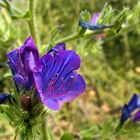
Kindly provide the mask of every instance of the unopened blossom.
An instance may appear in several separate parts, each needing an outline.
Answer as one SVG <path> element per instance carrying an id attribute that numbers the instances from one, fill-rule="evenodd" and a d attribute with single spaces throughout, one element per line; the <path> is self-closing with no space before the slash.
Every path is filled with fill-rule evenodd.
<path id="1" fill-rule="evenodd" d="M 42 102 L 49 108 L 53 110 L 59 110 L 64 102 L 69 102 L 74 99 L 82 93 L 84 92 L 86 85 L 84 80 L 82 76 L 75 71 L 76 70 L 80 68 L 80 57 L 72 50 L 65 50 L 66 48 L 65 44 L 63 43 L 57 45 L 57 46 L 53 48 L 40 59 L 38 64 L 36 65 L 35 66 L 35 61 L 33 56 L 30 52 L 31 67 L 33 71 L 36 86 Z"/>
<path id="2" fill-rule="evenodd" d="M 38 61 L 39 57 L 38 49 L 37 48 L 32 37 L 28 37 L 30 38 L 27 38 L 23 45 L 19 48 L 14 50 L 7 54 L 8 60 L 9 65 L 12 73 L 13 75 L 13 79 L 15 82 L 16 86 L 18 89 L 18 91 L 21 86 L 24 90 L 28 90 L 31 89 L 34 85 L 34 81 L 33 74 L 29 66 L 29 55 L 32 51 L 32 53 L 36 62 Z"/>
<path id="3" fill-rule="evenodd" d="M 95 15 L 94 13 L 90 21 L 89 22 L 83 21 L 80 19 L 79 21 L 79 25 L 86 29 L 93 30 L 99 30 L 107 28 L 112 27 L 112 25 L 100 24 L 98 24 L 99 15 L 101 15 L 99 13 L 95 13 Z"/>

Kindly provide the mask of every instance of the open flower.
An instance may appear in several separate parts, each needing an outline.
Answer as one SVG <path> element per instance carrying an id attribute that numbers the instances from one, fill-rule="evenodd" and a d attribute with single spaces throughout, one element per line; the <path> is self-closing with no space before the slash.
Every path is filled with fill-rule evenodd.
<path id="1" fill-rule="evenodd" d="M 139 94 L 134 94 L 132 98 L 131 99 L 128 104 L 125 104 L 122 110 L 122 113 L 120 123 L 123 124 L 128 118 L 132 117 L 133 121 L 135 122 L 139 120 L 140 120 L 140 111 L 137 111 L 133 116 L 133 112 L 139 108 L 140 108 L 140 99 L 138 95 Z"/>
<path id="2" fill-rule="evenodd" d="M 29 66 L 29 55 L 32 51 L 32 55 L 33 54 L 35 61 L 36 64 L 39 59 L 39 54 L 36 46 L 33 39 L 31 38 L 33 37 L 28 37 L 30 38 L 27 38 L 23 45 L 18 49 L 16 49 L 7 54 L 8 59 L 9 61 L 9 65 L 13 75 L 13 79 L 14 79 L 17 89 L 19 90 L 20 87 L 23 87 L 24 90 L 28 90 L 32 88 L 34 85 L 34 81 L 33 74 L 30 67 Z"/>
<path id="3" fill-rule="evenodd" d="M 61 107 L 63 102 L 68 102 L 72 100 L 78 96 L 84 91 L 86 86 L 85 82 L 83 78 L 80 74 L 77 74 L 75 70 L 77 70 L 80 66 L 80 57 L 72 50 L 66 50 L 66 45 L 63 43 L 58 44 L 39 59 L 39 54 L 35 44 L 31 36 L 30 38 L 27 38 L 24 44 L 20 48 L 8 53 L 9 65 L 10 66 L 17 89 L 20 90 L 20 87 L 23 87 L 24 90 L 32 90 L 34 86 L 35 87 L 37 88 L 37 93 L 38 93 L 41 100 L 48 108 L 55 110 L 59 110 Z"/>
<path id="4" fill-rule="evenodd" d="M 80 74 L 77 74 L 75 70 L 77 70 L 80 66 L 80 57 L 72 50 L 65 50 L 66 48 L 64 43 L 62 43 L 57 45 L 57 46 L 53 48 L 40 59 L 38 64 L 36 66 L 32 53 L 30 54 L 31 66 L 31 67 L 33 71 L 35 82 L 38 92 L 43 103 L 49 108 L 53 110 L 59 110 L 61 107 L 63 102 L 68 102 L 72 100 L 78 96 L 84 91 L 86 86 L 85 82 L 83 78 Z"/>

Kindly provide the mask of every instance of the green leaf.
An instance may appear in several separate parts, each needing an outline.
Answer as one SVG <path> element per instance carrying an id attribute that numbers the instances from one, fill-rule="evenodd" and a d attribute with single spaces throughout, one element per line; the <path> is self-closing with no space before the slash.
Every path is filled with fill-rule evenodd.
<path id="1" fill-rule="evenodd" d="M 95 135 L 93 134 L 96 134 L 97 131 L 98 133 L 98 127 L 96 126 L 94 126 L 90 128 L 85 130 L 81 131 L 80 134 L 82 137 L 83 138 L 91 138 Z"/>
<path id="2" fill-rule="evenodd" d="M 128 8 L 125 8 L 114 18 L 113 25 L 115 25 L 115 29 L 117 30 L 121 28 L 123 23 L 127 20 L 126 19 L 128 12 Z"/>
<path id="3" fill-rule="evenodd" d="M 12 19 L 25 19 L 29 20 L 30 16 L 30 12 L 28 11 L 27 11 L 24 13 L 20 11 L 20 10 L 15 8 L 11 8 L 9 11 L 10 14 Z"/>
<path id="4" fill-rule="evenodd" d="M 138 23 L 140 20 L 140 2 L 138 2 L 134 7 L 131 12 L 130 11 L 127 17 L 128 23 L 131 24 Z"/>
<path id="5" fill-rule="evenodd" d="M 103 8 L 101 12 L 100 13 L 98 21 L 99 24 L 109 24 L 111 21 L 112 16 L 113 18 L 114 12 L 114 11 L 111 6 L 106 3 Z"/>
<path id="6" fill-rule="evenodd" d="M 91 14 L 86 10 L 84 12 L 83 10 L 80 14 L 80 20 L 87 22 L 89 22 L 91 18 Z"/>
<path id="7" fill-rule="evenodd" d="M 73 135 L 67 132 L 63 134 L 60 140 L 73 140 L 74 139 Z"/>
<path id="8" fill-rule="evenodd" d="M 7 0 L 3 0 L 3 1 L 6 5 L 8 12 L 11 8 L 11 6 L 9 1 Z"/>
<path id="9" fill-rule="evenodd" d="M 84 12 L 83 10 L 80 14 L 79 20 L 86 21 L 84 22 L 89 22 L 91 18 L 91 14 L 86 10 Z M 78 25 L 76 31 L 76 33 L 77 31 L 79 35 L 83 35 L 86 31 L 86 29 L 81 27 L 80 25 L 79 27 L 79 22 L 78 20 Z"/>

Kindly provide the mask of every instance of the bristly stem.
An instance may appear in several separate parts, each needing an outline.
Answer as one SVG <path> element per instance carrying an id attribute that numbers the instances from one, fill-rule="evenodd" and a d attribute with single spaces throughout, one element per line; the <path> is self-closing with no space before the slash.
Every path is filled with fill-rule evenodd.
<path id="1" fill-rule="evenodd" d="M 79 33 L 74 33 L 61 39 L 56 41 L 55 44 L 59 44 L 58 43 L 71 41 L 79 38 L 86 37 L 93 35 L 94 35 L 104 32 L 100 30 L 95 32 L 91 31 L 93 32 L 88 32 L 82 35 L 79 35 Z"/>
<path id="2" fill-rule="evenodd" d="M 78 33 L 74 33 L 74 34 L 68 36 L 56 41 L 55 43 L 57 44 L 61 42 L 66 42 L 76 39 L 80 37 Z"/>
<path id="3" fill-rule="evenodd" d="M 28 22 L 29 27 L 31 35 L 34 39 L 36 44 L 38 45 L 37 35 L 36 31 L 36 27 L 35 22 L 36 24 L 35 19 L 35 0 L 29 0 L 29 6 L 30 18 Z"/>
<path id="4" fill-rule="evenodd" d="M 59 44 L 57 43 L 65 42 L 65 43 L 70 41 L 85 37 L 92 36 L 90 35 L 94 35 L 104 32 L 100 30 L 95 32 L 90 32 L 86 33 L 83 35 L 79 35 L 78 33 L 74 33 L 61 39 L 57 40 L 56 40 L 54 45 Z M 46 45 L 46 46 L 41 48 L 41 54 L 43 54 L 46 50 L 47 49 L 48 49 L 50 44 Z"/>

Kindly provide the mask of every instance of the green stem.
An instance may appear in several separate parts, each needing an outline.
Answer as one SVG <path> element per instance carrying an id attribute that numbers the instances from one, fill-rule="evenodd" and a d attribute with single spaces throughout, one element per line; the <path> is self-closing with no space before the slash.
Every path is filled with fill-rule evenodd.
<path id="1" fill-rule="evenodd" d="M 0 7 L 6 8 L 7 10 L 7 6 L 4 4 L 0 2 Z"/>
<path id="2" fill-rule="evenodd" d="M 65 43 L 70 41 L 75 40 L 79 38 L 86 37 L 93 35 L 94 35 L 104 32 L 102 31 L 97 31 L 95 32 L 91 31 L 93 32 L 88 32 L 83 35 L 79 35 L 78 33 L 74 33 L 61 39 L 55 41 L 54 45 L 59 44 L 57 43 L 65 42 Z M 46 50 L 47 49 L 50 47 L 49 44 L 47 45 L 43 48 L 41 48 L 41 54 L 43 54 Z"/>
<path id="3" fill-rule="evenodd" d="M 97 31 L 93 32 L 95 31 L 88 32 L 83 35 L 79 35 L 78 33 L 73 33 L 73 34 L 63 38 L 56 41 L 55 44 L 57 44 L 61 42 L 66 42 L 74 40 L 79 38 L 86 37 L 93 35 L 98 35 L 96 34 L 102 33 L 105 31 L 103 30 L 98 30 L 100 31 Z M 108 39 L 113 39 L 112 38 L 117 37 L 123 33 L 119 33 L 115 35 L 112 36 L 114 37 L 111 38 L 111 37 Z M 131 28 L 132 27 L 135 25 L 135 26 L 139 23 L 135 24 L 134 25 L 132 26 L 129 27 Z"/>
<path id="4" fill-rule="evenodd" d="M 20 140 L 24 140 L 23 135 L 20 134 Z"/>
<path id="5" fill-rule="evenodd" d="M 41 127 L 42 131 L 42 140 L 47 140 L 48 139 L 47 136 L 47 129 L 46 124 L 47 126 L 46 119 L 47 118 L 44 118 L 41 125 L 42 129 Z"/>
<path id="6" fill-rule="evenodd" d="M 55 44 L 57 44 L 61 42 L 66 42 L 76 39 L 80 37 L 78 34 L 79 33 L 75 33 L 73 34 L 68 36 L 56 41 Z"/>
<path id="7" fill-rule="evenodd" d="M 38 45 L 38 43 L 36 31 L 36 27 L 35 22 L 36 24 L 35 19 L 35 0 L 29 0 L 29 6 L 30 16 L 30 20 L 28 22 L 29 27 L 30 31 L 31 34 L 34 39 L 36 44 Z"/>
<path id="8" fill-rule="evenodd" d="M 123 36 L 124 45 L 125 53 L 125 57 L 128 63 L 127 63 L 126 67 L 127 71 L 129 68 L 129 70 L 133 68 L 133 61 L 131 59 L 131 52 L 128 39 L 127 34 L 128 33 L 124 33 Z"/>
<path id="9" fill-rule="evenodd" d="M 86 37 L 93 35 L 94 35 L 104 32 L 102 31 L 95 31 L 97 32 L 92 31 L 90 32 L 88 32 L 83 35 L 79 35 L 78 33 L 74 33 L 74 34 L 68 36 L 56 41 L 55 44 L 59 44 L 58 43 L 71 41 L 79 38 Z"/>

